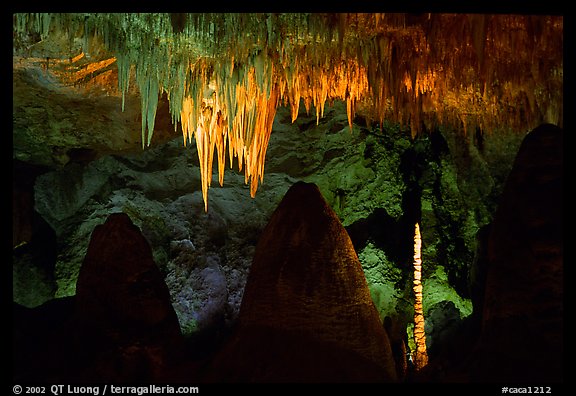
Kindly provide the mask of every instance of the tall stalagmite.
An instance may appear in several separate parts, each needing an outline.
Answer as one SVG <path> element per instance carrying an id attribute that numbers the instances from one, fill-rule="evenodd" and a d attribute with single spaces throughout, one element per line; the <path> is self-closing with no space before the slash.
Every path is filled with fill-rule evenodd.
<path id="1" fill-rule="evenodd" d="M 154 261 L 149 243 L 138 228 L 125 213 L 114 213 L 109 216 L 104 224 L 95 227 L 77 282 L 76 307 L 76 324 L 77 334 L 74 340 L 77 366 L 73 370 L 79 370 L 78 378 L 88 381 L 156 381 L 171 363 L 182 344 L 181 332 L 176 314 L 171 304 L 169 291 L 157 266 Z"/>
<path id="2" fill-rule="evenodd" d="M 488 262 L 486 279 L 482 333 L 478 355 L 479 363 L 472 380 L 541 383 L 561 381 L 563 377 L 564 344 L 563 339 L 563 217 L 563 130 L 553 125 L 545 124 L 528 133 L 522 143 L 507 181 L 492 225 L 488 243 Z"/>
<path id="3" fill-rule="evenodd" d="M 413 288 L 415 301 L 414 306 L 414 335 L 416 347 L 416 350 L 414 354 L 414 364 L 416 369 L 418 370 L 424 367 L 428 363 L 428 359 L 426 347 L 426 339 L 424 322 L 423 299 L 422 268 L 421 249 L 422 242 L 419 225 L 417 222 L 415 226 L 414 245 L 414 271 Z"/>
<path id="4" fill-rule="evenodd" d="M 345 381 L 393 381 L 397 379 L 388 337 L 373 303 L 362 268 L 350 239 L 337 216 L 325 201 L 316 185 L 300 182 L 291 187 L 273 214 L 258 243 L 240 309 L 238 331 L 217 361 L 218 372 L 229 374 L 228 380 L 260 381 L 302 381 L 306 382 Z"/>

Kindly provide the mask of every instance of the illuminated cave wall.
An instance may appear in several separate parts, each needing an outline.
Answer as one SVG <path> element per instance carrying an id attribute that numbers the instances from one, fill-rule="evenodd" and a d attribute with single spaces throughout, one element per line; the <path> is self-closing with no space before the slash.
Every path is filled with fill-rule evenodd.
<path id="1" fill-rule="evenodd" d="M 273 210 L 291 184 L 299 180 L 315 182 L 351 235 L 367 278 L 372 296 L 382 320 L 389 317 L 400 323 L 411 324 L 413 313 L 411 279 L 413 219 L 422 216 L 425 314 L 449 301 L 457 308 L 459 319 L 468 316 L 472 310 L 468 287 L 468 271 L 474 256 L 476 230 L 490 221 L 500 189 L 522 135 L 504 132 L 485 136 L 481 152 L 474 138 L 462 145 L 456 132 L 446 129 L 412 139 L 409 131 L 388 123 L 384 129 L 367 127 L 361 117 L 357 118 L 353 134 L 349 132 L 344 103 L 327 107 L 317 126 L 314 114 L 307 115 L 304 109 L 293 124 L 288 109 L 280 108 L 273 127 L 264 182 L 253 200 L 240 172 L 230 171 L 224 186 L 210 189 L 210 211 L 205 212 L 201 191 L 197 156 L 194 147 L 184 147 L 179 137 L 140 153 L 107 155 L 87 163 L 71 162 L 66 167 L 39 175 L 35 183 L 36 209 L 55 231 L 59 244 L 53 272 L 44 279 L 29 276 L 33 270 L 22 264 L 28 255 L 14 254 L 14 301 L 33 307 L 51 298 L 74 295 L 76 279 L 93 227 L 102 223 L 111 212 L 127 212 L 151 243 L 155 259 L 165 277 L 184 333 L 188 335 L 203 334 L 232 324 L 237 316 L 244 285 L 259 234 Z M 435 332 L 443 325 L 437 322 Z"/>
<path id="2" fill-rule="evenodd" d="M 15 32 L 37 27 L 14 57 L 14 158 L 18 163 L 44 167 L 34 182 L 34 208 L 47 225 L 57 248 L 49 264 L 28 244 L 14 250 L 14 301 L 32 307 L 50 299 L 73 295 L 78 272 L 94 225 L 101 224 L 110 212 L 126 211 L 152 244 L 154 256 L 165 277 L 183 330 L 188 335 L 232 324 L 236 316 L 257 239 L 270 214 L 290 185 L 299 180 L 316 183 L 347 229 L 363 265 L 372 295 L 383 322 L 387 316 L 400 324 L 412 322 L 411 269 L 413 226 L 419 220 L 423 237 L 424 312 L 453 307 L 461 319 L 472 312 L 468 280 L 476 248 L 476 232 L 491 221 L 505 179 L 527 126 L 545 120 L 562 121 L 562 61 L 558 58 L 562 44 L 557 35 L 562 29 L 562 18 L 459 18 L 451 15 L 432 18 L 397 16 L 369 19 L 381 28 L 378 35 L 366 34 L 361 17 L 349 16 L 353 22 L 346 30 L 341 23 L 334 31 L 316 30 L 316 39 L 335 38 L 323 53 L 297 40 L 284 50 L 302 52 L 303 59 L 283 52 L 276 71 L 243 41 L 238 48 L 245 67 L 240 69 L 254 99 L 265 90 L 276 91 L 278 109 L 267 108 L 266 117 L 251 120 L 266 132 L 271 124 L 270 142 L 256 164 L 237 170 L 237 158 L 222 187 L 216 186 L 217 164 L 229 166 L 230 159 L 214 158 L 214 175 L 201 145 L 190 144 L 193 136 L 187 120 L 197 118 L 205 131 L 225 131 L 217 110 L 233 107 L 223 85 L 217 87 L 222 103 L 214 103 L 207 114 L 197 112 L 206 92 L 215 94 L 210 79 L 222 79 L 230 60 L 218 58 L 216 74 L 205 62 L 195 63 L 189 74 L 177 68 L 166 74 L 164 52 L 175 25 L 161 18 L 150 29 L 168 32 L 161 40 L 147 34 L 143 42 L 160 44 L 144 64 L 134 43 L 144 29 L 138 24 L 133 41 L 116 41 L 115 30 L 102 40 L 116 51 L 116 63 L 97 41 L 57 37 L 55 43 L 39 39 L 48 33 L 46 19 L 16 18 Z M 366 80 L 350 78 L 348 90 L 335 83 L 331 68 L 339 38 L 347 44 L 338 54 L 351 61 L 349 72 L 365 73 Z M 460 36 L 440 30 L 431 21 L 450 22 L 448 26 L 474 42 L 460 50 L 459 63 L 442 63 L 456 52 L 449 44 Z M 323 19 L 295 17 L 293 28 L 318 29 Z M 441 39 L 436 46 L 411 46 L 424 40 L 419 23 Z M 197 99 L 189 111 L 180 79 L 194 74 L 185 87 Z M 245 138 L 252 130 L 230 116 L 225 120 Z M 515 57 L 510 49 L 524 48 L 529 32 L 541 34 Z M 73 58 L 49 60 L 51 52 L 73 51 Z M 106 22 L 105 18 L 87 22 L 87 32 Z M 261 31 L 253 16 L 241 22 Z M 355 97 L 352 93 L 369 97 L 354 109 Z M 502 85 L 489 71 L 511 78 Z M 430 333 L 439 330 L 433 319 L 428 324 Z M 157 72 L 164 83 L 146 79 Z M 206 21 L 220 21 L 222 16 L 206 16 Z M 478 42 L 485 34 L 488 39 L 485 49 Z M 537 55 L 543 62 L 522 62 Z M 517 29 L 501 30 L 510 21 Z M 207 195 L 207 180 L 214 182 Z M 381 128 L 370 120 L 382 120 Z M 376 62 L 373 51 L 383 58 Z"/>
<path id="3" fill-rule="evenodd" d="M 373 298 L 383 321 L 387 316 L 400 323 L 411 324 L 413 314 L 411 280 L 413 222 L 421 218 L 423 239 L 424 285 L 424 308 L 426 316 L 431 310 L 450 311 L 453 322 L 467 317 L 473 311 L 470 296 L 470 272 L 477 246 L 476 232 L 491 221 L 499 195 L 521 140 L 521 135 L 506 131 L 496 134 L 472 136 L 464 139 L 453 130 L 443 128 L 412 140 L 408 131 L 390 123 L 384 130 L 358 127 L 362 140 L 356 145 L 346 148 L 338 159 L 323 170 L 307 177 L 319 185 L 324 195 L 339 214 L 353 241 L 365 271 Z M 442 323 L 435 323 L 432 317 L 426 327 L 432 332 L 442 332 Z M 429 337 L 428 344 L 433 344 L 435 338 Z"/>

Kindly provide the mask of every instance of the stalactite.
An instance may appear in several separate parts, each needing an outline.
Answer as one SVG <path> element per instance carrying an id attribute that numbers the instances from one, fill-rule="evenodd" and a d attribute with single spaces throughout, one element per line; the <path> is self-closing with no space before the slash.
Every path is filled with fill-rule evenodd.
<path id="1" fill-rule="evenodd" d="M 142 106 L 142 146 L 150 145 L 154 130 L 154 120 L 159 96 L 166 92 L 173 121 L 181 122 L 185 144 L 195 138 L 199 149 L 204 200 L 210 185 L 213 150 L 217 150 L 219 182 L 223 183 L 224 153 L 228 152 L 231 164 L 236 157 L 253 196 L 263 179 L 265 155 L 276 107 L 281 103 L 289 105 L 293 122 L 297 118 L 302 100 L 308 113 L 314 105 L 318 124 L 327 101 L 343 100 L 346 104 L 349 127 L 352 132 L 355 111 L 361 107 L 369 120 L 391 120 L 409 125 L 413 135 L 419 133 L 423 123 L 428 130 L 442 123 L 467 131 L 479 125 L 509 127 L 523 132 L 545 119 L 562 121 L 563 18 L 555 16 L 432 14 L 423 17 L 407 16 L 403 14 L 246 14 L 90 14 L 14 14 L 14 35 L 38 32 L 45 40 L 51 33 L 82 37 L 83 49 L 90 56 L 104 48 L 117 58 L 118 86 L 122 94 L 122 110 L 133 72 L 140 93 Z"/>

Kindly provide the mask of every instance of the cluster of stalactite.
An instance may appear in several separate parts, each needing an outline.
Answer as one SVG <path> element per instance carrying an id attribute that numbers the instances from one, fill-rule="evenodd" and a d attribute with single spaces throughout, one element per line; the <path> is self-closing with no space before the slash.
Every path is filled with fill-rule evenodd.
<path id="1" fill-rule="evenodd" d="M 232 162 L 237 157 L 240 170 L 244 169 L 253 196 L 264 175 L 264 160 L 276 108 L 280 105 L 290 106 L 293 120 L 297 117 L 301 100 L 309 112 L 313 105 L 319 120 L 326 102 L 341 100 L 346 102 L 350 127 L 355 113 L 359 107 L 371 122 L 390 120 L 411 126 L 412 134 L 441 124 L 465 131 L 479 129 L 489 131 L 504 127 L 522 131 L 545 121 L 562 125 L 563 19 L 557 16 L 430 14 L 131 14 L 14 14 L 14 34 L 37 33 L 47 40 L 51 34 L 68 35 L 71 49 L 75 39 L 82 37 L 84 50 L 101 46 L 117 59 L 119 88 L 124 96 L 134 78 L 141 96 L 142 110 L 142 145 L 150 145 L 159 94 L 167 93 L 174 124 L 181 123 L 185 142 L 195 137 L 200 157 L 205 202 L 212 177 L 212 160 L 217 149 L 220 184 L 223 180 L 226 150 Z"/>

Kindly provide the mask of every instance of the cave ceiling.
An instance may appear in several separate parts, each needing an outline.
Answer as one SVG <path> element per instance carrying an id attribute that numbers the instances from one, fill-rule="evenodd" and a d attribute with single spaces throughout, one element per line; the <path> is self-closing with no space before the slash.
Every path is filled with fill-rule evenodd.
<path id="1" fill-rule="evenodd" d="M 264 175 L 264 161 L 277 107 L 288 106 L 295 120 L 302 104 L 320 120 L 325 105 L 337 100 L 345 101 L 351 130 L 355 114 L 361 113 L 370 123 L 397 122 L 410 128 L 412 136 L 443 124 L 465 133 L 475 129 L 491 132 L 504 128 L 523 132 L 545 122 L 563 126 L 563 17 L 543 15 L 434 14 L 182 14 L 86 13 L 13 15 L 13 92 L 14 146 L 24 138 L 16 136 L 26 130 L 34 140 L 33 119 L 43 122 L 35 135 L 46 134 L 46 124 L 61 133 L 53 138 L 62 146 L 87 147 L 110 151 L 149 146 L 180 130 L 185 144 L 197 144 L 205 203 L 212 173 L 212 163 L 217 161 L 221 185 L 227 156 L 230 164 L 236 159 L 253 197 Z"/>

